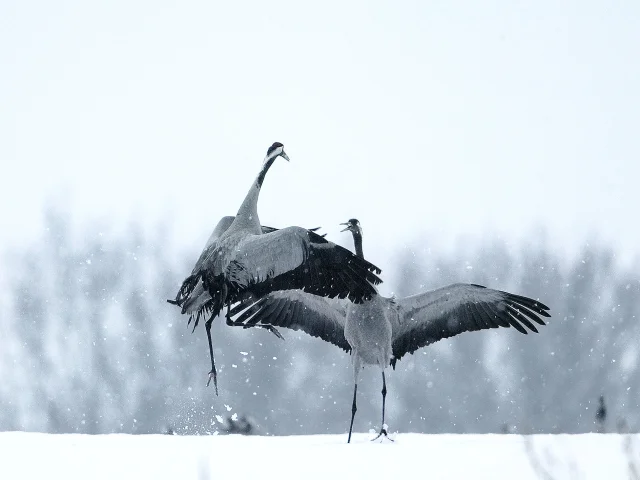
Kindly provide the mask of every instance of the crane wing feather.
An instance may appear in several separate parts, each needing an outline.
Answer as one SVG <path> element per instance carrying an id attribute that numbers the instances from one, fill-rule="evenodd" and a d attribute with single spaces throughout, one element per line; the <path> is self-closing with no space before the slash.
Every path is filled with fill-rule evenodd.
<path id="1" fill-rule="evenodd" d="M 319 296 L 346 298 L 359 303 L 377 293 L 373 285 L 382 283 L 376 274 L 381 270 L 369 262 L 354 255 L 348 250 L 327 240 L 318 234 L 300 227 L 288 227 L 268 234 L 246 236 L 230 254 L 231 258 L 224 270 L 224 277 L 229 286 L 230 298 L 234 301 L 240 300 L 246 290 L 257 297 L 279 290 L 300 289 Z M 217 270 L 205 261 L 203 267 L 205 279 L 209 273 L 216 274 Z M 204 284 L 213 284 L 215 279 L 209 278 Z M 216 262 L 215 253 L 211 256 L 212 262 Z"/>
<path id="2" fill-rule="evenodd" d="M 511 326 L 524 334 L 528 333 L 527 329 L 537 333 L 538 331 L 534 324 L 546 325 L 542 317 L 549 317 L 548 307 L 537 300 L 472 284 L 454 284 L 442 288 L 397 300 L 398 316 L 393 325 L 393 336 L 392 345 L 394 357 L 391 362 L 392 366 L 407 353 L 412 353 L 420 348 L 444 339 L 469 331 Z"/>
<path id="3" fill-rule="evenodd" d="M 209 255 L 217 246 L 217 241 L 231 225 L 235 219 L 235 216 L 224 216 L 219 221 L 208 239 L 202 252 L 195 264 L 192 273 L 196 273 L 202 267 L 205 260 Z M 276 228 L 262 225 L 261 228 L 263 234 L 270 233 L 279 230 Z"/>
<path id="4" fill-rule="evenodd" d="M 203 250 L 192 271 L 192 275 L 185 280 L 185 283 L 195 280 L 193 285 L 187 295 L 181 295 L 182 287 L 175 300 L 168 300 L 169 303 L 177 304 L 182 307 L 181 314 L 189 314 L 189 319 L 188 324 L 195 320 L 194 327 L 198 324 L 200 317 L 205 316 L 210 313 L 213 307 L 212 297 L 204 287 L 202 279 L 194 276 L 203 266 L 206 259 L 217 246 L 218 240 L 231 225 L 235 219 L 235 216 L 225 216 L 220 219 L 207 241 Z M 262 225 L 262 233 L 271 233 L 278 230 L 275 228 Z"/>
<path id="5" fill-rule="evenodd" d="M 348 301 L 334 298 L 334 299 L 316 296 L 299 290 L 276 291 L 264 297 L 257 299 L 253 298 L 247 299 L 231 309 L 230 314 L 235 325 L 243 324 L 248 327 L 258 324 L 277 326 L 301 331 L 335 345 L 349 353 L 350 346 L 344 335 L 344 330 Z"/>

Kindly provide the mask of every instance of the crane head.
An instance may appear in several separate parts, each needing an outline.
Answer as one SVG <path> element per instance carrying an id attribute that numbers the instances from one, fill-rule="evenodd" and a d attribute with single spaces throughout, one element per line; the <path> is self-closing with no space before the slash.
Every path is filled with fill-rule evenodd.
<path id="1" fill-rule="evenodd" d="M 290 162 L 290 160 L 288 156 L 284 150 L 283 144 L 279 142 L 274 142 L 269 148 L 266 155 L 265 159 L 265 163 L 274 160 L 279 156 Z"/>
<path id="2" fill-rule="evenodd" d="M 339 224 L 342 225 L 346 225 L 346 228 L 343 229 L 342 232 L 347 231 L 349 231 L 353 233 L 361 233 L 361 228 L 360 223 L 357 219 L 353 218 L 344 223 Z"/>

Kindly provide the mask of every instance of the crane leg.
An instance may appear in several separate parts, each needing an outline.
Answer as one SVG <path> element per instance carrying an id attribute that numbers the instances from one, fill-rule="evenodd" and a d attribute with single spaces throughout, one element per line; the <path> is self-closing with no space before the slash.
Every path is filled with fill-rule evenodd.
<path id="1" fill-rule="evenodd" d="M 212 316 L 206 321 L 205 325 L 206 333 L 207 333 L 209 349 L 211 361 L 211 370 L 209 373 L 209 378 L 207 384 L 208 387 L 212 379 L 213 379 L 215 390 L 216 396 L 218 396 L 217 375 L 214 359 L 212 344 L 211 333 L 211 325 L 214 317 Z"/>
<path id="2" fill-rule="evenodd" d="M 383 435 L 388 439 L 388 433 L 385 427 L 385 411 L 386 395 L 387 391 L 386 386 L 386 382 L 384 370 L 382 372 L 383 385 L 382 392 L 382 423 L 380 433 L 371 441 L 379 439 Z M 391 438 L 390 440 L 394 441 Z"/>
<path id="3" fill-rule="evenodd" d="M 352 432 L 355 414 L 357 410 L 356 401 L 357 383 L 355 383 L 354 390 L 353 400 L 352 405 L 352 414 L 351 418 L 349 434 L 348 439 L 348 443 L 350 443 Z"/>

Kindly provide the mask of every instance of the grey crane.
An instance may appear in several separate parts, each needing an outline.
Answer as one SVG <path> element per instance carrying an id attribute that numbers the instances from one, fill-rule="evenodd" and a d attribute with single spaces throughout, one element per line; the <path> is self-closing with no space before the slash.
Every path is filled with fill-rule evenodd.
<path id="1" fill-rule="evenodd" d="M 595 417 L 596 417 L 597 431 L 599 433 L 605 433 L 605 427 L 607 415 L 607 409 L 605 403 L 604 395 L 600 395 L 599 400 L 599 405 Z"/>
<path id="2" fill-rule="evenodd" d="M 371 263 L 309 230 L 295 226 L 264 233 L 259 220 L 257 206 L 260 191 L 266 174 L 277 157 L 289 160 L 280 142 L 275 142 L 269 147 L 260 172 L 251 186 L 235 217 L 226 229 L 222 226 L 214 232 L 189 276 L 184 280 L 175 298 L 169 302 L 181 307 L 183 313 L 189 313 L 195 329 L 202 314 L 210 315 L 205 324 L 211 361 L 208 386 L 213 378 L 216 395 L 218 394 L 217 380 L 211 336 L 211 323 L 226 304 L 228 313 L 231 305 L 250 295 L 255 299 L 274 291 L 290 289 L 300 289 L 320 296 L 346 298 L 357 303 L 370 299 L 376 292 L 374 285 L 382 283 L 378 275 L 382 271 Z"/>
<path id="3" fill-rule="evenodd" d="M 206 316 L 211 312 L 214 302 L 208 291 L 204 289 L 203 282 L 199 281 L 192 292 L 185 300 L 182 306 L 182 314 L 188 314 L 189 318 L 188 325 L 193 321 L 195 326 L 198 323 L 200 318 Z M 223 216 L 214 229 L 205 246 L 205 250 L 211 246 L 216 245 L 219 238 L 230 226 L 235 218 L 235 216 Z M 255 325 L 270 331 L 280 338 L 283 338 L 276 329 L 269 325 Z M 263 234 L 274 232 L 278 230 L 277 228 L 262 225 L 261 228 Z M 312 232 L 319 230 L 319 227 L 308 229 Z M 233 326 L 229 318 L 227 318 L 227 324 Z M 175 300 L 168 300 L 169 303 L 176 304 Z"/>
<path id="4" fill-rule="evenodd" d="M 405 355 L 443 339 L 469 331 L 511 326 L 525 335 L 528 331 L 539 332 L 534 324 L 546 325 L 540 317 L 549 317 L 547 306 L 533 299 L 472 284 L 457 283 L 438 289 L 399 299 L 385 297 L 377 294 L 362 304 L 352 304 L 336 299 L 323 298 L 300 291 L 275 292 L 260 299 L 248 298 L 231 310 L 235 325 L 243 324 L 248 328 L 259 324 L 300 330 L 333 344 L 351 354 L 353 366 L 354 390 L 348 441 L 350 442 L 356 410 L 356 397 L 359 374 L 364 364 L 377 365 L 382 369 L 382 427 L 374 440 L 387 433 L 384 425 L 386 389 L 385 369 L 389 364 L 395 369 L 396 362 Z M 352 233 L 358 257 L 364 258 L 362 244 L 362 230 L 358 219 L 349 219 L 344 230 Z"/>

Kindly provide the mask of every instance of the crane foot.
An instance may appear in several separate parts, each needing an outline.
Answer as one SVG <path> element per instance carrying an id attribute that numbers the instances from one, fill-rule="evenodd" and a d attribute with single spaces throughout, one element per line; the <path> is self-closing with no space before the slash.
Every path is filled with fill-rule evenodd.
<path id="1" fill-rule="evenodd" d="M 386 429 L 387 428 L 382 427 L 379 433 L 376 437 L 371 440 L 372 441 L 378 440 L 383 434 L 385 438 L 393 442 L 394 440 L 388 437 L 388 433 Z"/>
<path id="2" fill-rule="evenodd" d="M 270 325 L 257 325 L 264 328 L 268 331 L 274 334 L 274 335 L 282 340 L 284 340 L 284 338 L 276 328 Z"/>

